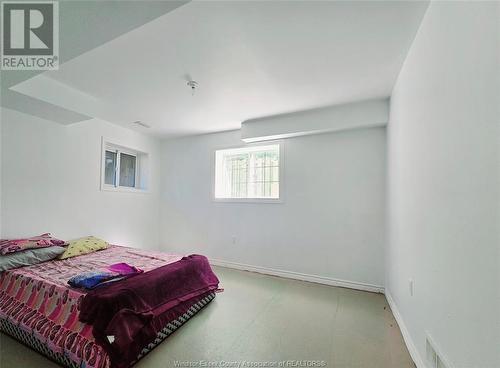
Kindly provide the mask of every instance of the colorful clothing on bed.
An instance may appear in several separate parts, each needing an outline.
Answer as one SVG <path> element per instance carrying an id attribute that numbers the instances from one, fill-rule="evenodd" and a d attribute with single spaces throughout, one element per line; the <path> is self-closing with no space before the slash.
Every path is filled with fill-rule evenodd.
<path id="1" fill-rule="evenodd" d="M 80 274 L 74 276 L 67 281 L 69 285 L 76 288 L 81 288 L 89 290 L 93 289 L 99 286 L 122 280 L 122 279 L 142 273 L 142 270 L 123 262 L 110 265 L 107 269 L 110 271 L 93 271 Z"/>
<path id="2" fill-rule="evenodd" d="M 115 280 L 123 277 L 116 273 L 100 271 L 93 271 L 74 276 L 68 280 L 68 284 L 73 287 L 78 288 L 88 289 L 92 289 L 108 281 Z"/>
<path id="3" fill-rule="evenodd" d="M 0 318 L 9 320 L 41 341 L 44 341 L 51 350 L 65 355 L 79 365 L 88 368 L 100 368 L 109 367 L 109 357 L 102 347 L 96 343 L 92 333 L 92 326 L 79 321 L 79 315 L 80 303 L 86 292 L 82 290 L 68 288 L 67 280 L 74 276 L 90 270 L 106 270 L 109 265 L 124 262 L 133 264 L 146 272 L 177 261 L 183 257 L 176 255 L 172 255 L 116 246 L 111 246 L 104 250 L 89 254 L 62 260 L 50 261 L 31 266 L 6 271 L 0 274 Z"/>
<path id="4" fill-rule="evenodd" d="M 144 271 L 134 266 L 132 266 L 126 263 L 117 263 L 109 266 L 108 269 L 112 272 L 114 272 L 120 275 L 126 276 L 130 276 L 138 274 L 143 272 Z"/>

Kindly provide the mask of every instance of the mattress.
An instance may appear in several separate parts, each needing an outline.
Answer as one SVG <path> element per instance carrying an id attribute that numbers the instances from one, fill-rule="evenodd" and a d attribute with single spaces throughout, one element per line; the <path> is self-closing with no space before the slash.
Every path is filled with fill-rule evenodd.
<path id="1" fill-rule="evenodd" d="M 37 338 L 31 333 L 27 332 L 14 323 L 8 320 L 0 318 L 0 332 L 4 332 L 17 340 L 40 353 L 56 363 L 68 368 L 81 368 L 85 362 L 83 360 L 77 361 L 70 359 L 68 355 L 64 353 L 58 353 L 50 349 L 47 344 Z M 156 347 L 163 341 L 172 334 L 213 300 L 216 296 L 215 292 L 210 292 L 192 304 L 186 312 L 168 323 L 158 333 L 155 339 L 145 346 L 132 364 L 133 365 Z"/>
<path id="2" fill-rule="evenodd" d="M 78 318 L 80 304 L 86 292 L 68 287 L 67 280 L 73 276 L 90 270 L 103 269 L 112 263 L 126 262 L 142 269 L 146 272 L 180 260 L 181 256 L 116 246 L 112 246 L 107 249 L 97 252 L 64 260 L 51 261 L 7 271 L 0 274 L 0 326 L 1 330 L 16 338 L 64 366 L 73 367 L 106 368 L 111 366 L 110 358 L 103 348 L 95 342 L 90 325 L 80 322 Z M 180 315 L 176 316 L 159 331 L 155 340 L 151 342 L 152 346 L 145 346 L 138 359 L 157 344 L 167 337 L 204 306 L 214 298 L 212 292 L 189 301 Z"/>

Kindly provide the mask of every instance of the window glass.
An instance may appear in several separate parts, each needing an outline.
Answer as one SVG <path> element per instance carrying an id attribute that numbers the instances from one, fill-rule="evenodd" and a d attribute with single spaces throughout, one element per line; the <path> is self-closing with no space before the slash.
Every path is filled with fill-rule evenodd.
<path id="1" fill-rule="evenodd" d="M 127 187 L 135 187 L 136 173 L 136 158 L 135 156 L 123 153 L 120 153 L 120 174 L 119 178 L 120 186 Z"/>
<path id="2" fill-rule="evenodd" d="M 106 150 L 105 155 L 105 184 L 107 184 L 115 186 L 116 184 L 116 160 L 117 156 L 116 152 Z"/>

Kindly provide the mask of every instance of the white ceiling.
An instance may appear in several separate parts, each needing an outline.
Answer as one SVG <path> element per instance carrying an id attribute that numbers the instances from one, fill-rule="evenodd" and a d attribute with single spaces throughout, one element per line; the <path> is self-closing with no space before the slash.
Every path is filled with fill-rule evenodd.
<path id="1" fill-rule="evenodd" d="M 398 73 L 428 4 L 424 2 L 287 2 L 273 1 L 269 2 L 191 2 L 105 44 L 64 63 L 58 71 L 44 73 L 11 87 L 16 91 L 85 115 L 100 118 L 129 127 L 133 121 L 140 120 L 153 127 L 148 131 L 163 137 L 205 133 L 239 128 L 243 120 L 371 98 L 389 96 Z M 193 97 L 186 83 L 190 76 L 200 84 Z"/>
<path id="2" fill-rule="evenodd" d="M 59 62 L 64 63 L 80 55 L 144 24 L 188 2 L 184 0 L 171 0 L 167 1 L 147 0 L 110 1 L 106 0 L 95 1 L 81 0 L 59 1 Z M 46 102 L 40 99 L 36 99 L 10 90 L 10 87 L 41 73 L 40 71 L 24 70 L 0 70 L 0 106 L 19 111 L 63 124 L 70 124 L 90 119 L 91 117 Z"/>

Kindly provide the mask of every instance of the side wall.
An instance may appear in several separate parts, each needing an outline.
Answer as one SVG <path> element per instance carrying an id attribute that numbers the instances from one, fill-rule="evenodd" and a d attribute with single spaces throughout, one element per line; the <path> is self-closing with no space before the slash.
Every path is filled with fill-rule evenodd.
<path id="1" fill-rule="evenodd" d="M 391 100 L 391 115 L 388 130 L 388 213 L 387 288 L 394 307 L 399 313 L 408 342 L 419 367 L 424 367 L 426 334 L 430 336 L 450 368 L 487 368 L 500 367 L 499 238 L 499 101 L 499 2 L 432 2 L 428 9 L 396 83 Z M 409 293 L 409 279 L 414 279 L 414 296 Z"/>
<path id="2" fill-rule="evenodd" d="M 2 109 L 2 132 L 1 136 L 2 156 L 2 236 L 15 237 L 50 232 L 65 239 L 69 239 L 87 235 L 95 235 L 117 244 L 154 249 L 158 248 L 160 144 L 157 140 L 97 119 L 67 126 L 62 125 L 7 109 Z M 100 191 L 101 141 L 102 136 L 129 147 L 140 149 L 150 153 L 150 192 L 146 194 Z"/>
<path id="3" fill-rule="evenodd" d="M 199 252 L 214 259 L 323 277 L 377 285 L 382 286 L 384 281 L 385 161 L 385 128 L 373 128 L 284 139 L 284 202 L 276 204 L 252 203 L 222 203 L 213 201 L 214 150 L 242 145 L 239 131 L 221 133 L 164 141 L 162 150 L 161 209 L 161 245 L 164 250 L 185 253 Z"/>

